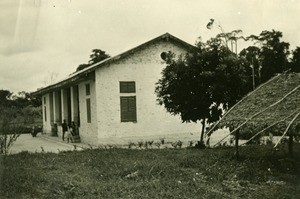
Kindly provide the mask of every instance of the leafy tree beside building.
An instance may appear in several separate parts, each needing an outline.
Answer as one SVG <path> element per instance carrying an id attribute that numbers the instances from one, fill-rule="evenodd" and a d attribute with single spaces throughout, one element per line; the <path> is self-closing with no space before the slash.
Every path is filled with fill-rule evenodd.
<path id="1" fill-rule="evenodd" d="M 183 122 L 196 122 L 200 121 L 202 124 L 200 143 L 203 143 L 205 124 L 215 122 L 219 120 L 223 113 L 234 105 L 244 96 L 260 84 L 272 78 L 275 74 L 290 71 L 299 72 L 300 62 L 300 49 L 298 46 L 292 53 L 292 58 L 289 59 L 290 52 L 289 48 L 290 44 L 282 41 L 282 32 L 273 30 L 271 31 L 262 31 L 258 36 L 252 35 L 246 38 L 236 35 L 241 33 L 241 31 L 233 31 L 230 33 L 222 33 L 204 43 L 202 42 L 197 43 L 198 49 L 185 55 L 181 55 L 178 59 L 173 53 L 168 53 L 166 61 L 167 67 L 163 69 L 161 79 L 157 82 L 156 89 L 157 99 L 159 103 L 165 107 L 167 111 L 174 115 L 179 115 Z M 255 43 L 237 54 L 237 40 L 241 38 Z"/>
<path id="2" fill-rule="evenodd" d="M 203 144 L 205 125 L 207 123 L 211 123 L 217 121 L 221 117 L 223 110 L 226 110 L 237 102 L 244 95 L 251 90 L 250 76 L 247 73 L 247 60 L 238 56 L 225 45 L 221 37 L 215 37 L 205 43 L 201 42 L 197 43 L 198 49 L 177 59 L 172 53 L 168 54 L 166 61 L 167 66 L 162 72 L 162 78 L 157 82 L 156 91 L 158 102 L 166 108 L 166 110 L 172 114 L 180 116 L 183 122 L 195 122 L 200 121 L 202 124 L 202 128 L 199 142 Z"/>

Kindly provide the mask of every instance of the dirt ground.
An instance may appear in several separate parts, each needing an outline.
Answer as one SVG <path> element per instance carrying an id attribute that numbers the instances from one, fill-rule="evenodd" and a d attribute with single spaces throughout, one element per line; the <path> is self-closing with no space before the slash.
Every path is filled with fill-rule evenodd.
<path id="1" fill-rule="evenodd" d="M 50 137 L 46 135 L 38 134 L 37 137 L 32 137 L 31 134 L 22 134 L 13 144 L 13 145 L 8 153 L 13 154 L 18 153 L 24 151 L 33 152 L 49 152 L 58 153 L 59 151 L 74 150 L 74 144 L 68 144 L 65 140 L 65 142 L 61 141 L 60 138 L 52 137 Z M 76 149 L 78 150 L 82 149 L 82 144 L 75 144 L 77 145 Z"/>

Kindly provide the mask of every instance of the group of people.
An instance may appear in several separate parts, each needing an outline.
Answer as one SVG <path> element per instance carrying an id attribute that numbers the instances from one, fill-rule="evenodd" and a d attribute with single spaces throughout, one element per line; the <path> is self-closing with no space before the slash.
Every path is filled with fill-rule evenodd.
<path id="1" fill-rule="evenodd" d="M 72 137 L 76 135 L 77 134 L 76 130 L 77 131 L 76 125 L 74 121 L 70 122 L 72 123 L 68 125 L 66 122 L 66 120 L 63 120 L 62 127 L 62 138 L 63 142 L 65 139 L 65 135 L 68 143 L 71 141 L 72 141 Z"/>

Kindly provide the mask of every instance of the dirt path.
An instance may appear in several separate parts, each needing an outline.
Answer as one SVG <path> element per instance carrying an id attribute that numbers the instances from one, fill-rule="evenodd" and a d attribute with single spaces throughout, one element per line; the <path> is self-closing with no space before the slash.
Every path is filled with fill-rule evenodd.
<path id="1" fill-rule="evenodd" d="M 9 153 L 12 154 L 18 153 L 23 151 L 34 152 L 49 152 L 58 153 L 59 151 L 72 150 L 75 148 L 72 144 L 68 144 L 58 140 L 52 139 L 47 138 L 47 136 L 39 134 L 38 133 L 37 137 L 32 137 L 31 134 L 22 134 L 13 144 L 11 148 Z"/>

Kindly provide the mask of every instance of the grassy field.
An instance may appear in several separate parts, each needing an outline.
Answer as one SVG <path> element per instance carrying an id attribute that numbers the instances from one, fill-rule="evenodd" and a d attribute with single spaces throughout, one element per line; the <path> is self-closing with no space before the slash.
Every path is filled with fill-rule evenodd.
<path id="1" fill-rule="evenodd" d="M 300 144 L 295 146 L 294 158 L 287 158 L 287 151 L 282 149 L 273 153 L 271 146 L 247 146 L 241 148 L 241 158 L 238 162 L 234 156 L 234 149 L 229 147 L 203 150 L 193 149 L 147 149 L 143 150 L 129 149 L 98 149 L 70 152 L 62 152 L 58 154 L 46 153 L 37 153 L 31 154 L 24 152 L 19 154 L 2 157 L 1 184 L 1 197 L 6 198 L 300 198 Z"/>

